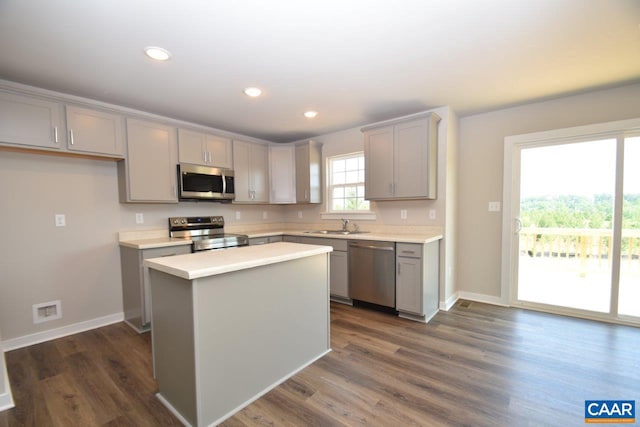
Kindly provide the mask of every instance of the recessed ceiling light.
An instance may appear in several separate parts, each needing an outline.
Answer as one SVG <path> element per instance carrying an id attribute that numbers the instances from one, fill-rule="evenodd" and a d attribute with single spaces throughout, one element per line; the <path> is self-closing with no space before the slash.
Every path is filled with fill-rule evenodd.
<path id="1" fill-rule="evenodd" d="M 316 111 L 308 111 L 304 113 L 304 115 L 305 117 L 310 119 L 315 118 L 318 114 L 318 112 Z"/>
<path id="2" fill-rule="evenodd" d="M 158 47 L 146 47 L 144 50 L 146 55 L 154 60 L 163 61 L 169 60 L 171 57 L 171 53 L 165 49 Z"/>
<path id="3" fill-rule="evenodd" d="M 257 97 L 261 95 L 262 91 L 262 90 L 256 87 L 249 87 L 244 89 L 244 93 L 248 96 L 251 97 Z"/>

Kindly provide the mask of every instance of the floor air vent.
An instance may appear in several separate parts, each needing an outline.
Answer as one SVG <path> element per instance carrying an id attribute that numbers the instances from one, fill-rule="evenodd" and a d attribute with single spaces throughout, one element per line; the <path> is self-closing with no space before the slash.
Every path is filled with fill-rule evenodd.
<path id="1" fill-rule="evenodd" d="M 466 308 L 470 307 L 471 303 L 472 302 L 466 301 L 464 301 L 460 303 L 460 307 Z"/>

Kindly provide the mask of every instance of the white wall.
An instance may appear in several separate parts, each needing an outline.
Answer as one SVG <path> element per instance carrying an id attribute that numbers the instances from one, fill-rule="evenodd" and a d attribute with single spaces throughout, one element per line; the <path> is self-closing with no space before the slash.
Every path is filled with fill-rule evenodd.
<path id="1" fill-rule="evenodd" d="M 12 152 L 0 151 L 0 198 L 2 205 L 0 212 L 3 238 L 0 247 L 1 276 L 0 285 L 0 327 L 4 341 L 122 312 L 121 275 L 117 232 L 123 230 L 166 229 L 168 216 L 193 215 L 223 215 L 229 225 L 282 222 L 282 206 L 259 207 L 213 203 L 147 204 L 120 204 L 118 195 L 117 166 L 115 162 Z M 33 324 L 31 305 L 61 299 L 63 318 L 49 322 Z M 54 226 L 54 214 L 66 214 L 67 227 L 60 228 Z M 146 224 L 135 225 L 135 212 L 143 212 Z M 262 211 L 268 211 L 268 220 L 262 221 Z M 241 221 L 235 220 L 235 211 L 241 212 Z"/>
<path id="2" fill-rule="evenodd" d="M 505 136 L 640 117 L 640 84 L 626 86 L 556 99 L 460 118 L 458 225 L 457 230 L 458 255 L 457 276 L 458 290 L 493 301 L 503 301 L 500 284 L 501 262 L 501 225 L 502 217 L 500 213 L 488 212 L 487 205 L 489 201 L 502 201 L 503 146 Z"/>

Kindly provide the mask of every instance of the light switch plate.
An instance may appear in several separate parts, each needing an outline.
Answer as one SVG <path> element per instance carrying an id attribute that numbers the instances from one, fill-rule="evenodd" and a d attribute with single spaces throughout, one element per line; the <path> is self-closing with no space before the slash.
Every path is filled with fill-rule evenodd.
<path id="1" fill-rule="evenodd" d="M 263 211 L 262 214 L 262 218 L 266 220 L 268 217 L 268 213 L 267 211 Z"/>
<path id="2" fill-rule="evenodd" d="M 144 217 L 143 213 L 136 213 L 135 217 L 136 219 L 136 224 L 143 224 L 144 222 Z"/>
<path id="3" fill-rule="evenodd" d="M 241 218 L 241 212 L 239 211 L 235 211 L 235 218 L 236 220 L 240 220 Z"/>
<path id="4" fill-rule="evenodd" d="M 401 219 L 407 219 L 407 210 L 405 209 L 401 209 L 400 214 Z"/>
<path id="5" fill-rule="evenodd" d="M 430 209 L 428 215 L 430 220 L 435 220 L 436 218 L 436 210 L 434 209 Z"/>
<path id="6" fill-rule="evenodd" d="M 303 214 L 302 211 L 298 211 L 298 218 L 303 218 Z"/>
<path id="7" fill-rule="evenodd" d="M 55 214 L 55 223 L 56 227 L 65 227 L 66 225 L 66 218 L 64 214 Z"/>

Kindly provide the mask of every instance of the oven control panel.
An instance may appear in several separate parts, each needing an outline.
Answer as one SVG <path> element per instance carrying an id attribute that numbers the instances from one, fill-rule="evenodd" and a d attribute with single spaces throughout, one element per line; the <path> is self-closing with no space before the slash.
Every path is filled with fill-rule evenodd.
<path id="1" fill-rule="evenodd" d="M 195 226 L 224 227 L 224 220 L 223 216 L 207 216 L 205 217 L 173 217 L 169 218 L 169 227 L 184 226 Z"/>

